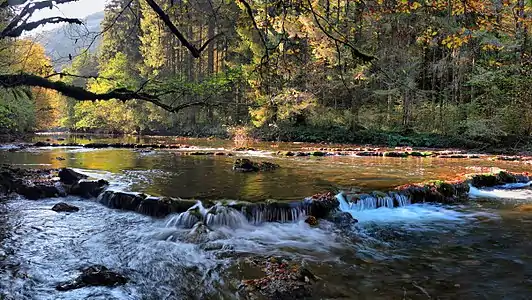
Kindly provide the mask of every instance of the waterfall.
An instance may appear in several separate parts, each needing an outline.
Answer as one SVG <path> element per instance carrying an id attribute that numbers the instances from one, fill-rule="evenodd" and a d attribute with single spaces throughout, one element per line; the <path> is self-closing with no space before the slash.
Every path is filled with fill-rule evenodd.
<path id="1" fill-rule="evenodd" d="M 272 204 L 261 204 L 253 205 L 246 207 L 242 207 L 242 212 L 247 216 L 250 223 L 255 224 L 260 224 L 266 222 L 279 222 L 283 223 L 296 221 L 306 216 L 306 208 L 302 205 L 286 205 L 278 203 L 274 203 Z"/>
<path id="2" fill-rule="evenodd" d="M 399 193 L 393 193 L 395 200 L 396 200 L 399 207 L 406 206 L 411 204 L 411 200 L 407 195 Z"/>
<path id="3" fill-rule="evenodd" d="M 209 209 L 204 217 L 205 219 L 205 224 L 208 226 L 225 226 L 233 228 L 239 228 L 244 226 L 248 222 L 245 216 L 240 212 L 231 207 L 217 204 Z"/>
<path id="4" fill-rule="evenodd" d="M 246 217 L 239 211 L 229 206 L 224 206 L 220 202 L 208 209 L 204 207 L 202 202 L 198 201 L 197 203 L 185 212 L 172 216 L 167 222 L 166 227 L 177 227 L 192 228 L 199 222 L 204 222 L 204 224 L 210 227 L 227 226 L 225 227 L 238 228 L 243 226 L 248 223 Z"/>
<path id="5" fill-rule="evenodd" d="M 340 192 L 336 197 L 340 204 L 339 208 L 342 211 L 361 211 L 375 209 L 382 207 L 389 208 L 400 207 L 412 204 L 411 203 L 411 199 L 406 195 L 401 193 L 391 192 L 387 194 L 376 193 L 352 196 L 347 198 Z"/>
<path id="6" fill-rule="evenodd" d="M 532 200 L 532 191 L 529 189 L 523 189 L 531 186 L 532 182 L 528 182 L 526 183 L 511 183 L 500 186 L 494 187 L 495 188 L 480 189 L 470 185 L 469 194 L 470 198 L 477 198 L 500 199 L 505 199 L 528 200 Z"/>

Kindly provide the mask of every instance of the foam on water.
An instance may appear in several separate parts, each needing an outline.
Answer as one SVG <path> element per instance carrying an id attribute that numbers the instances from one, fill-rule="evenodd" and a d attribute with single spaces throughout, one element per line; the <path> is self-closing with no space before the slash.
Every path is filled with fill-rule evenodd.
<path id="1" fill-rule="evenodd" d="M 222 262 L 211 253 L 201 250 L 198 245 L 184 242 L 177 243 L 158 240 L 153 237 L 153 233 L 163 226 L 162 222 L 134 213 L 105 209 L 98 203 L 69 197 L 62 200 L 79 207 L 81 211 L 71 214 L 57 213 L 49 209 L 59 200 L 55 199 L 47 199 L 36 201 L 17 199 L 7 204 L 10 214 L 7 225 L 14 229 L 0 249 L 6 253 L 17 253 L 4 260 L 6 267 L 5 272 L 0 272 L 0 290 L 17 299 L 158 299 L 181 299 L 191 292 L 192 285 L 206 292 L 212 285 L 208 283 L 216 274 L 210 275 Z M 59 282 L 72 279 L 78 275 L 79 269 L 95 264 L 101 264 L 118 271 L 131 279 L 128 284 L 111 289 L 107 288 L 89 287 L 69 292 L 57 292 L 54 286 Z M 17 266 L 13 271 L 9 266 Z M 205 286 L 197 284 L 204 281 Z"/>
<path id="2" fill-rule="evenodd" d="M 532 190 L 524 188 L 531 186 L 532 182 L 526 183 L 514 183 L 487 189 L 479 189 L 475 187 L 470 185 L 469 196 L 472 198 L 478 198 L 499 199 L 522 200 L 532 200 Z"/>
<path id="3" fill-rule="evenodd" d="M 362 224 L 370 222 L 385 223 L 394 223 L 398 222 L 407 223 L 413 223 L 439 221 L 459 221 L 476 217 L 479 213 L 474 214 L 462 212 L 449 207 L 433 204 L 411 204 L 394 208 L 386 207 L 382 207 L 370 209 L 360 210 L 358 206 L 351 206 L 346 200 L 342 193 L 336 195 L 336 197 L 340 203 L 340 210 L 344 212 L 348 212 Z"/>
<path id="4" fill-rule="evenodd" d="M 335 249 L 340 249 L 344 246 L 336 239 L 336 234 L 332 231 L 333 225 L 322 220 L 319 228 L 312 228 L 302 220 L 294 223 L 265 223 L 258 226 L 248 225 L 233 229 L 226 227 L 218 228 L 225 238 L 218 241 L 231 248 L 236 252 L 264 254 L 269 255 L 280 255 L 304 257 L 313 260 L 335 260 L 336 258 L 333 253 Z"/>

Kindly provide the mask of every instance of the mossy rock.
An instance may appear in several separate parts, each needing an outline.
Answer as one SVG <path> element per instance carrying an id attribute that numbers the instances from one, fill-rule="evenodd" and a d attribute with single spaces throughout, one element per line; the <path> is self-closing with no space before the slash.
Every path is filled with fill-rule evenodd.
<path id="1" fill-rule="evenodd" d="M 408 157 L 408 153 L 406 152 L 399 152 L 394 151 L 390 152 L 384 152 L 383 155 L 385 157 L 396 157 L 401 158 Z"/>
<path id="2" fill-rule="evenodd" d="M 503 184 L 508 183 L 516 183 L 517 181 L 516 176 L 510 173 L 504 171 L 500 171 L 497 175 L 497 178 L 499 182 Z"/>
<path id="3" fill-rule="evenodd" d="M 326 154 L 325 152 L 319 151 L 315 151 L 311 153 L 312 156 L 321 157 L 325 156 Z"/>
<path id="4" fill-rule="evenodd" d="M 435 184 L 436 190 L 444 196 L 447 197 L 454 197 L 456 193 L 455 191 L 455 187 L 451 184 L 446 182 L 440 181 L 442 182 L 438 182 Z"/>
<path id="5" fill-rule="evenodd" d="M 433 155 L 433 153 L 431 152 L 426 152 L 412 151 L 414 152 L 410 152 L 409 154 L 414 157 L 428 157 Z"/>
<path id="6" fill-rule="evenodd" d="M 483 174 L 473 175 L 471 179 L 471 184 L 476 187 L 491 187 L 505 184 L 510 183 L 514 183 L 518 182 L 516 175 L 510 173 L 505 171 L 500 171 L 499 173 L 493 174 Z"/>
<path id="7" fill-rule="evenodd" d="M 498 185 L 499 183 L 497 176 L 498 175 L 492 174 L 477 174 L 479 175 L 474 175 L 471 179 L 471 184 L 476 187 L 490 187 Z"/>

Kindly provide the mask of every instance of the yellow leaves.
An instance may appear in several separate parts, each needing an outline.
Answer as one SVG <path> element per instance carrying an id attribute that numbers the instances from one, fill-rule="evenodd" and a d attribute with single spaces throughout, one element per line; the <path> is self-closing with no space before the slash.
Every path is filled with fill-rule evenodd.
<path id="1" fill-rule="evenodd" d="M 484 51 L 499 51 L 505 48 L 503 47 L 505 46 L 493 44 L 492 43 L 488 43 L 483 45 L 482 44 L 481 49 Z"/>
<path id="2" fill-rule="evenodd" d="M 419 9 L 423 6 L 421 3 L 416 1 L 412 2 L 411 2 L 407 0 L 402 0 L 398 2 L 396 9 L 396 11 L 406 13 L 410 13 Z"/>
<path id="3" fill-rule="evenodd" d="M 434 36 L 435 38 L 438 34 L 438 31 L 433 29 L 432 27 L 428 27 L 417 39 L 417 43 L 419 44 L 426 45 L 431 45 L 433 44 Z"/>
<path id="4" fill-rule="evenodd" d="M 502 63 L 494 59 L 491 59 L 488 61 L 488 65 L 492 67 L 498 67 L 502 66 Z"/>
<path id="5" fill-rule="evenodd" d="M 16 73 L 21 72 L 44 76 L 50 74 L 53 70 L 52 65 L 49 59 L 45 54 L 44 47 L 28 39 L 24 39 L 20 40 L 16 40 L 9 48 L 2 51 L 6 57 L 3 62 L 9 66 L 9 71 Z"/>
<path id="6" fill-rule="evenodd" d="M 470 34 L 466 34 L 466 30 L 462 29 L 459 33 L 455 34 L 452 34 L 444 38 L 441 42 L 441 44 L 449 49 L 457 49 L 468 43 L 471 38 Z"/>

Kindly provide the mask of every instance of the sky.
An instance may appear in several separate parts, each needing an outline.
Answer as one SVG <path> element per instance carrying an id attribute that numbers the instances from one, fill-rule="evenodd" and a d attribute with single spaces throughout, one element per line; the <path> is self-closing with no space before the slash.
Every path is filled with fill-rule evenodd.
<path id="1" fill-rule="evenodd" d="M 52 9 L 45 9 L 35 12 L 31 19 L 36 20 L 49 17 L 58 16 L 74 18 L 83 18 L 91 14 L 98 12 L 103 11 L 106 0 L 80 0 L 74 2 L 63 4 L 58 5 Z M 55 27 L 59 27 L 65 24 L 56 24 L 52 25 L 43 26 L 39 27 L 37 31 L 49 30 Z"/>

